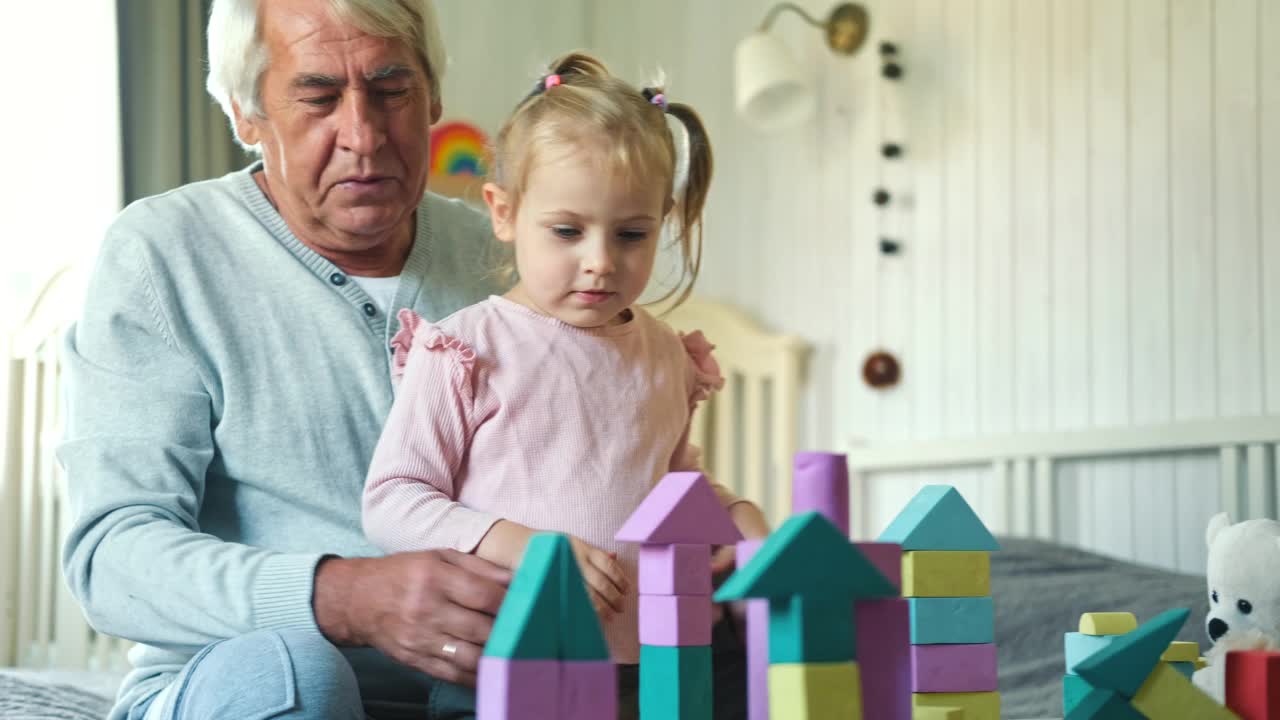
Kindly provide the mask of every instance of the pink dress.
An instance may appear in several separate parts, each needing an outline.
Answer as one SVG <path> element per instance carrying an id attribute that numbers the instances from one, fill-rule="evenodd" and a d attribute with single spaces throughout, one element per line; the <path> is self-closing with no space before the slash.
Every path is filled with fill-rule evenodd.
<path id="1" fill-rule="evenodd" d="M 470 553 L 499 518 L 542 530 L 565 532 L 617 555 L 631 577 L 632 592 L 622 613 L 604 627 L 615 662 L 635 663 L 639 655 L 635 590 L 637 546 L 617 542 L 612 537 L 659 479 L 671 471 L 697 469 L 696 451 L 686 442 L 692 408 L 724 383 L 707 342 L 699 332 L 682 336 L 638 307 L 627 323 L 596 329 L 577 328 L 496 295 L 432 325 L 407 309 L 400 313 L 401 330 L 393 340 L 393 376 L 399 383 L 396 398 L 373 457 L 363 495 L 363 523 L 367 536 L 386 552 L 446 548 Z M 725 487 L 715 486 L 726 506 L 738 500 Z"/>

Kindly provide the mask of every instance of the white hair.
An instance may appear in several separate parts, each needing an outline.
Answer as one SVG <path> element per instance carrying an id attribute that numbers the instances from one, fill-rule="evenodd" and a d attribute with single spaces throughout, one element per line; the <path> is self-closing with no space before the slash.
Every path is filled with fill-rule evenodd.
<path id="1" fill-rule="evenodd" d="M 209 93 L 216 99 L 231 122 L 235 134 L 234 102 L 244 117 L 261 115 L 260 80 L 269 60 L 259 26 L 258 0 L 213 0 L 207 29 L 209 70 L 206 86 Z M 417 54 L 428 76 L 433 101 L 440 98 L 440 84 L 447 61 L 433 0 L 317 0 L 327 5 L 332 14 L 368 34 L 402 41 Z"/>

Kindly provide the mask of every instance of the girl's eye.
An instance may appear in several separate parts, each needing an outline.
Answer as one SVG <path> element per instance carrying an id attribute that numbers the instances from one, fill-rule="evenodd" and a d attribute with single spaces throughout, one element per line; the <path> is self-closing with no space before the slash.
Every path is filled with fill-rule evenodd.
<path id="1" fill-rule="evenodd" d="M 1211 593 L 1211 599 L 1213 603 L 1217 604 L 1219 601 L 1219 597 L 1217 591 L 1213 590 Z"/>
<path id="2" fill-rule="evenodd" d="M 645 240 L 648 236 L 648 232 L 643 230 L 625 230 L 619 232 L 619 238 L 624 241 L 631 242 Z"/>
<path id="3" fill-rule="evenodd" d="M 1239 611 L 1243 614 L 1247 615 L 1251 613 L 1253 608 L 1251 603 L 1246 600 L 1242 599 L 1237 602 L 1237 607 Z"/>
<path id="4" fill-rule="evenodd" d="M 579 232 L 577 228 L 569 226 L 552 226 L 552 231 L 555 235 L 563 239 L 573 239 L 579 236 Z"/>

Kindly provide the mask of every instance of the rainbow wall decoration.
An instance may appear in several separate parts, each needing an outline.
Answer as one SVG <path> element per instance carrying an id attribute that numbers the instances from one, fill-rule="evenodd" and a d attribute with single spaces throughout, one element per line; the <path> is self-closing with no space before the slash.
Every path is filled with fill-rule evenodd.
<path id="1" fill-rule="evenodd" d="M 487 136 L 476 126 L 460 121 L 453 121 L 437 125 L 432 130 L 430 136 L 430 174 L 435 175 L 461 175 L 484 176 L 488 170 L 489 146 Z"/>

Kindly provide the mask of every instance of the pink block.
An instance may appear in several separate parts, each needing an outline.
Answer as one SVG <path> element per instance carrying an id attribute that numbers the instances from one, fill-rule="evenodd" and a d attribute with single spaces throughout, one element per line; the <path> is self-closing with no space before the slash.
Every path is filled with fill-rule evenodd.
<path id="1" fill-rule="evenodd" d="M 650 492 L 615 535 L 615 539 L 625 542 L 660 544 L 680 543 L 718 545 L 728 545 L 744 539 L 705 476 L 697 472 L 673 472 L 666 475 Z"/>
<path id="2" fill-rule="evenodd" d="M 566 661 L 561 663 L 559 712 L 554 716 L 560 720 L 597 720 L 601 718 L 613 718 L 617 716 L 617 673 L 615 665 L 608 661 Z"/>
<path id="3" fill-rule="evenodd" d="M 769 610 L 768 600 L 747 600 L 746 605 L 746 640 L 747 664 L 748 720 L 769 720 L 768 670 L 769 663 L 768 654 Z M 736 566 L 739 570 L 746 565 L 763 544 L 764 540 L 744 540 L 736 544 Z"/>
<path id="4" fill-rule="evenodd" d="M 660 646 L 711 646 L 712 624 L 712 604 L 710 595 L 640 595 L 639 600 L 639 637 L 641 645 Z"/>
<path id="5" fill-rule="evenodd" d="M 854 542 L 855 547 L 900 591 L 901 587 L 902 547 L 896 543 L 868 542 Z"/>
<path id="6" fill-rule="evenodd" d="M 845 535 L 849 535 L 849 482 L 846 455 L 823 452 L 797 452 L 794 459 L 792 510 L 793 515 L 815 510 L 823 515 L 839 530 Z"/>
<path id="7" fill-rule="evenodd" d="M 670 545 L 641 545 L 639 556 L 639 594 L 644 595 L 710 595 L 712 590 L 710 563 L 711 554 L 709 545 L 693 544 L 674 544 Z"/>
<path id="8" fill-rule="evenodd" d="M 559 716 L 561 662 L 554 660 L 522 660 L 483 656 L 479 662 L 477 696 L 477 720 L 537 720 Z"/>
<path id="9" fill-rule="evenodd" d="M 864 717 L 882 720 L 912 720 L 911 696 L 910 613 L 909 602 L 903 598 L 887 598 L 857 602 L 854 609 L 855 653 L 861 678 Z"/>
<path id="10" fill-rule="evenodd" d="M 997 676 L 997 654 L 995 644 L 966 644 L 962 645 L 911 645 L 912 689 L 916 692 L 976 692 L 995 691 L 998 685 Z"/>

